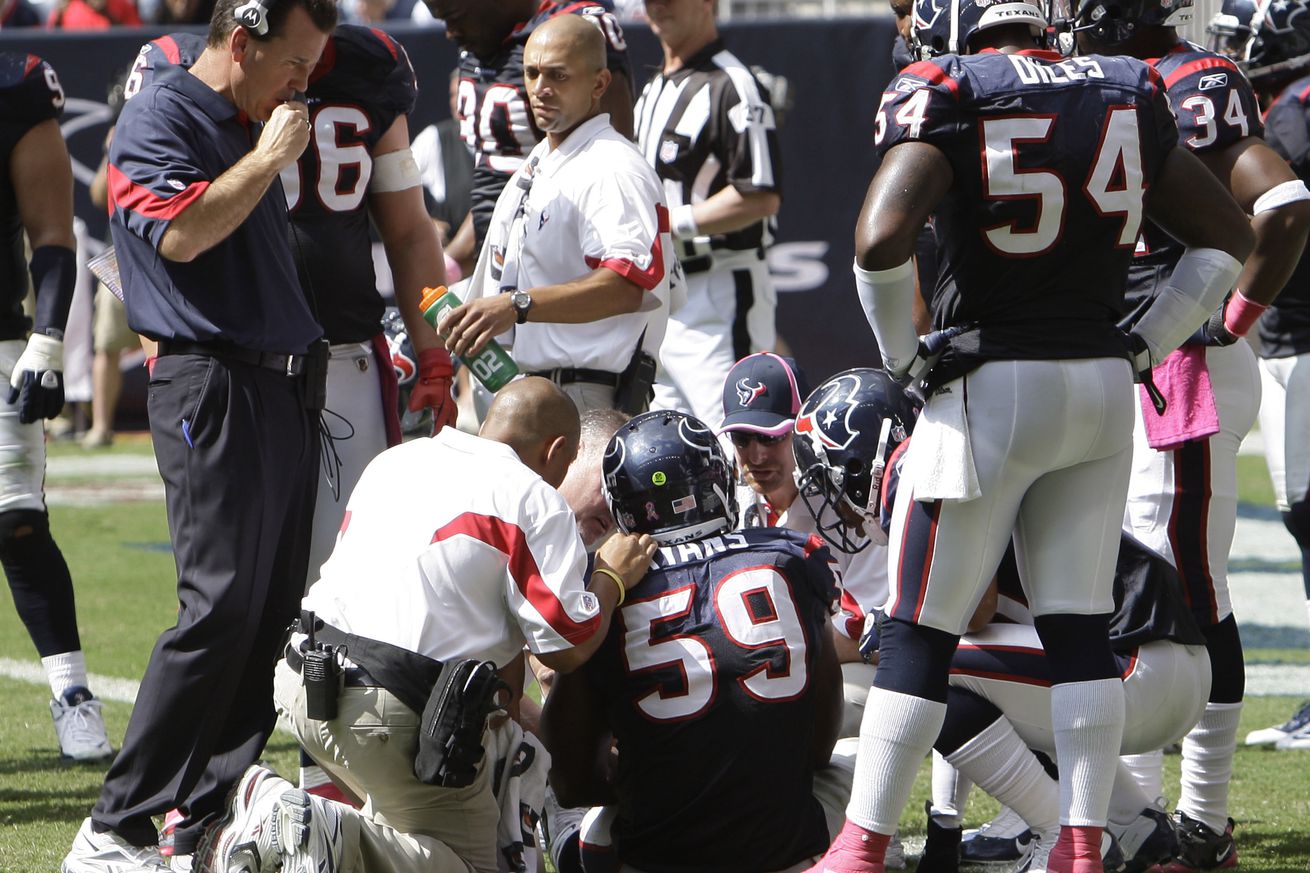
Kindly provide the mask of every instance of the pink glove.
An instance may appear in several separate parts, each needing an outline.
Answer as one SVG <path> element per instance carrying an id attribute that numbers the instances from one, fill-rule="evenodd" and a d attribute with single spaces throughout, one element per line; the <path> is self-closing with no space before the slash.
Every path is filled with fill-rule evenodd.
<path id="1" fill-rule="evenodd" d="M 446 426 L 456 424 L 458 412 L 452 393 L 453 367 L 449 353 L 444 348 L 432 348 L 421 352 L 419 356 L 419 378 L 411 393 L 408 405 L 409 412 L 418 412 L 426 407 L 432 409 L 434 418 L 434 434 Z"/>

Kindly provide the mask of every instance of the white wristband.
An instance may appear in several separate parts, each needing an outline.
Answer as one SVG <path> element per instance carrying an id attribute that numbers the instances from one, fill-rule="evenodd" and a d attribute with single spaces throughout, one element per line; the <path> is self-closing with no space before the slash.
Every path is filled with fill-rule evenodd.
<path id="1" fill-rule="evenodd" d="M 1302 200 L 1310 200 L 1310 193 L 1303 180 L 1297 179 L 1279 184 L 1268 190 L 1257 199 L 1253 206 L 1253 216 Z"/>
<path id="2" fill-rule="evenodd" d="M 861 268 L 857 261 L 853 266 L 858 294 L 867 319 L 874 332 L 885 365 L 890 372 L 907 368 L 918 351 L 918 338 L 913 321 L 913 302 L 915 291 L 915 267 L 912 259 L 896 267 L 879 271 L 871 271 Z"/>
<path id="3" fill-rule="evenodd" d="M 420 172 L 411 150 L 407 148 L 374 157 L 372 163 L 372 173 L 369 185 L 369 190 L 376 193 L 384 193 L 402 191 L 417 187 L 420 183 Z"/>
<path id="4" fill-rule="evenodd" d="M 685 204 L 676 207 L 670 211 L 670 221 L 672 234 L 675 239 L 690 239 L 699 235 L 699 229 L 693 214 L 693 208 L 691 204 Z"/>

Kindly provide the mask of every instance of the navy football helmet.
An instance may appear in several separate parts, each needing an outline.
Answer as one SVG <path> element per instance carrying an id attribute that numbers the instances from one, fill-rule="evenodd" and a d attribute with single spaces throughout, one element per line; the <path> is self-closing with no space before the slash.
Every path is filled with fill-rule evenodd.
<path id="1" fill-rule="evenodd" d="M 1207 27 L 1210 49 L 1235 59 L 1255 79 L 1268 67 L 1310 55 L 1310 4 L 1303 0 L 1224 0 L 1221 11 L 1215 15 Z"/>
<path id="2" fill-rule="evenodd" d="M 1193 16 L 1193 0 L 1051 0 L 1050 18 L 1057 31 L 1071 30 L 1075 33 L 1085 32 L 1098 44 L 1109 46 L 1118 45 L 1129 41 L 1140 28 L 1153 26 L 1180 27 L 1190 22 Z"/>
<path id="3" fill-rule="evenodd" d="M 410 396 L 417 383 L 419 374 L 418 354 L 408 334 L 408 330 L 398 309 L 389 305 L 384 311 L 382 326 L 398 384 L 398 415 L 400 419 L 402 433 L 407 436 L 429 436 L 433 430 L 432 410 L 426 407 L 418 412 L 409 412 L 408 405 Z"/>
<path id="4" fill-rule="evenodd" d="M 620 530 L 626 533 L 647 533 L 663 545 L 686 542 L 729 530 L 736 524 L 737 509 L 731 471 L 720 442 L 708 426 L 692 416 L 677 411 L 652 411 L 637 416 L 621 427 L 610 440 L 603 461 L 604 487 L 608 504 Z"/>
<path id="5" fill-rule="evenodd" d="M 921 60 L 946 54 L 967 54 L 971 51 L 970 40 L 976 34 L 990 28 L 1012 24 L 1028 24 L 1036 38 L 1042 39 L 1047 27 L 1047 20 L 1040 7 L 1029 0 L 915 0 L 911 22 L 914 47 Z"/>
<path id="6" fill-rule="evenodd" d="M 879 503 L 885 466 L 893 451 L 910 435 L 917 412 L 900 387 L 882 370 L 859 368 L 838 373 L 819 386 L 805 401 L 794 425 L 793 452 L 796 462 L 795 475 L 800 494 L 819 531 L 831 547 L 852 555 L 875 541 L 885 542 L 880 525 Z"/>

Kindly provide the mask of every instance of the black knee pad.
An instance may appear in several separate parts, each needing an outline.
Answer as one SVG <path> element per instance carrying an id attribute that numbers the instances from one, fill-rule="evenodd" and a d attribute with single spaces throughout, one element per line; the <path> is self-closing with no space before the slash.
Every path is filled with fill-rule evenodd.
<path id="1" fill-rule="evenodd" d="M 960 637 L 941 630 L 909 623 L 899 619 L 888 618 L 881 623 L 879 633 L 879 663 L 874 682 L 876 687 L 943 703 L 947 700 L 949 666 Z"/>
<path id="2" fill-rule="evenodd" d="M 73 588 L 67 565 L 51 534 L 47 514 L 38 510 L 17 510 L 0 513 L 0 558 L 17 610 L 41 656 L 80 650 Z"/>
<path id="3" fill-rule="evenodd" d="M 0 550 L 7 549 L 11 543 L 29 536 L 49 535 L 49 522 L 47 514 L 42 510 L 24 509 L 0 512 Z"/>
<path id="4" fill-rule="evenodd" d="M 1218 624 L 1202 628 L 1211 665 L 1212 681 L 1209 703 L 1237 703 L 1243 700 L 1245 679 L 1244 660 L 1239 630 L 1234 616 L 1230 615 Z"/>
<path id="5" fill-rule="evenodd" d="M 1053 682 L 1057 684 L 1098 680 L 1119 677 L 1119 669 L 1108 641 L 1109 615 L 1052 614 L 1036 617 L 1034 623 L 1046 654 Z"/>
<path id="6" fill-rule="evenodd" d="M 948 690 L 946 718 L 933 748 L 943 755 L 950 755 L 1003 716 L 1002 712 L 991 702 L 972 692 L 951 686 Z"/>

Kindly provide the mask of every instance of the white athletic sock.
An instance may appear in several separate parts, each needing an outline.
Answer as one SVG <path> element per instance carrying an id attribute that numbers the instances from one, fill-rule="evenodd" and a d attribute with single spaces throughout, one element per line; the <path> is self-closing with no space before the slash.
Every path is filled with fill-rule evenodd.
<path id="1" fill-rule="evenodd" d="M 1060 775 L 1060 822 L 1065 825 L 1101 827 L 1105 826 L 1121 742 L 1125 717 L 1125 700 L 1122 681 L 1118 677 L 1100 680 L 1066 683 L 1054 686 L 1051 693 L 1052 721 Z"/>
<path id="2" fill-rule="evenodd" d="M 931 749 L 944 721 L 946 704 L 901 693 L 873 687 L 867 700 L 861 727 L 851 799 L 847 809 L 847 817 L 854 824 L 880 834 L 891 835 L 896 831 L 901 814 L 908 800 L 920 764 Z"/>
<path id="3" fill-rule="evenodd" d="M 84 653 L 79 650 L 41 658 L 54 699 L 60 700 L 65 691 L 74 686 L 89 687 L 89 683 Z"/>
<path id="4" fill-rule="evenodd" d="M 1140 790 L 1150 799 L 1158 798 L 1164 796 L 1163 783 L 1164 754 L 1162 749 L 1136 755 L 1125 755 L 1120 757 L 1120 762 L 1131 774 Z"/>
<path id="5" fill-rule="evenodd" d="M 1000 718 L 947 757 L 947 761 L 989 794 L 1019 815 L 1034 832 L 1051 834 L 1058 830 L 1059 788 L 1005 718 Z"/>
<path id="6" fill-rule="evenodd" d="M 1121 759 L 1117 768 L 1109 809 L 1109 822 L 1122 827 L 1131 824 L 1159 795 L 1148 796 L 1139 785 L 1133 772 L 1124 765 Z"/>
<path id="7" fill-rule="evenodd" d="M 1229 785 L 1232 774 L 1238 724 L 1242 707 L 1240 703 L 1207 703 L 1201 719 L 1183 740 L 1181 790 L 1177 808 L 1205 824 L 1217 833 L 1223 833 L 1227 826 Z"/>
<path id="8" fill-rule="evenodd" d="M 941 754 L 934 750 L 932 754 L 932 800 L 931 813 L 939 825 L 950 828 L 960 827 L 962 814 L 967 802 L 972 783 L 970 779 L 950 764 Z"/>

